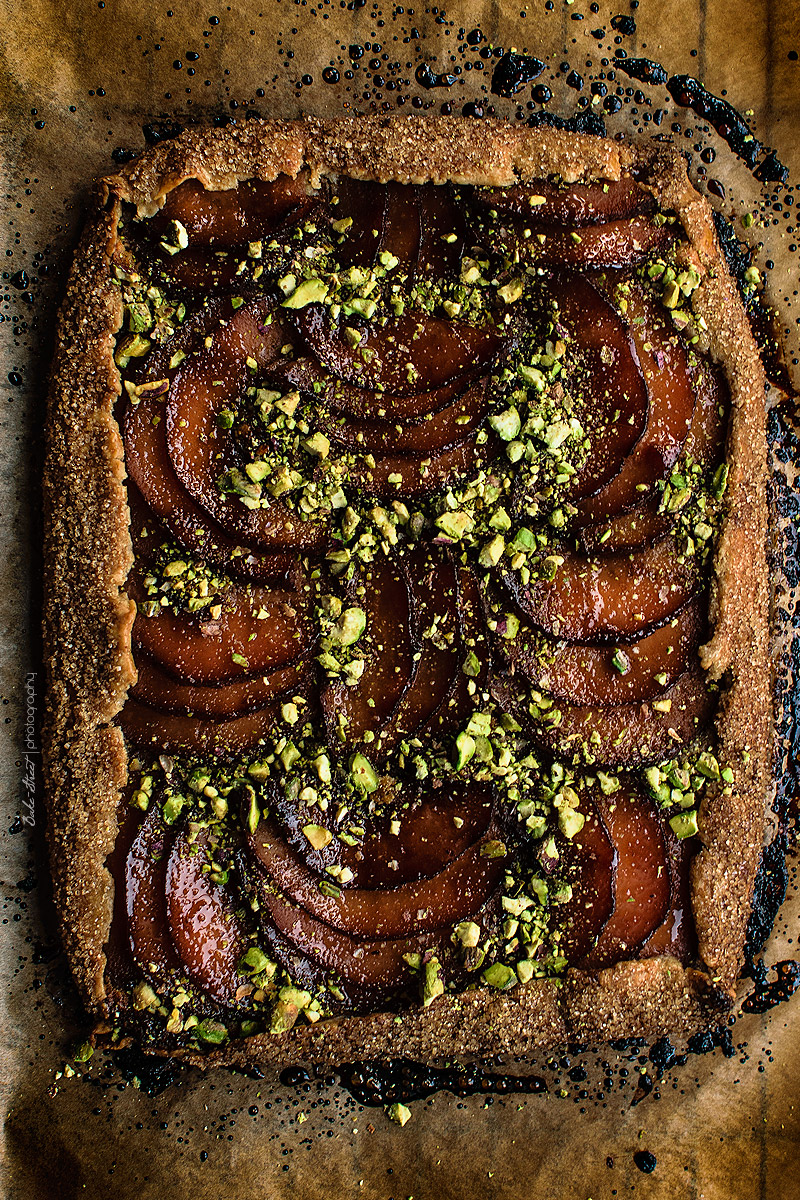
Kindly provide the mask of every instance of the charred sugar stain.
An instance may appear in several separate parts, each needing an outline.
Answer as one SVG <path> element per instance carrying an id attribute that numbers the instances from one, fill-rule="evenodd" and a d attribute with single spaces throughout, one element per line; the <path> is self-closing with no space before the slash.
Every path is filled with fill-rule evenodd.
<path id="1" fill-rule="evenodd" d="M 384 1106 L 398 1101 L 409 1102 L 430 1096 L 439 1091 L 446 1091 L 458 1096 L 520 1094 L 545 1094 L 548 1090 L 545 1079 L 535 1075 L 519 1076 L 489 1071 L 476 1066 L 448 1068 L 435 1068 L 401 1058 L 387 1064 L 375 1063 L 345 1064 L 337 1073 L 341 1082 L 360 1104 L 371 1107 Z M 286 1072 L 280 1079 L 285 1081 Z"/>
<path id="2" fill-rule="evenodd" d="M 669 78 L 668 72 L 659 64 L 646 58 L 630 58 L 617 61 L 617 68 L 630 77 L 640 82 L 655 85 L 666 84 Z"/>
<path id="3" fill-rule="evenodd" d="M 147 123 L 142 126 L 142 133 L 147 144 L 151 146 L 178 136 L 184 131 L 185 126 L 175 121 L 163 120 Z"/>
<path id="4" fill-rule="evenodd" d="M 742 1012 L 763 1014 L 779 1004 L 789 999 L 800 987 L 800 961 L 786 960 L 776 964 L 771 968 L 775 973 L 776 977 L 771 983 L 767 981 L 766 970 L 761 963 L 755 978 L 756 988 L 742 1003 Z"/>
<path id="5" fill-rule="evenodd" d="M 416 68 L 415 75 L 416 81 L 422 86 L 427 89 L 443 87 L 449 88 L 456 82 L 457 76 L 453 74 L 445 73 L 436 74 L 428 63 L 422 63 Z"/>
<path id="6" fill-rule="evenodd" d="M 506 51 L 495 66 L 492 76 L 491 89 L 493 94 L 504 97 L 510 97 L 517 94 L 520 89 L 540 76 L 545 68 L 545 63 L 536 57 Z"/>
<path id="7" fill-rule="evenodd" d="M 638 1169 L 644 1173 L 649 1174 L 655 1170 L 657 1163 L 656 1156 L 647 1150 L 636 1151 L 633 1156 L 634 1162 Z"/>
<path id="8" fill-rule="evenodd" d="M 691 110 L 708 121 L 736 155 L 742 159 L 760 181 L 774 181 L 784 183 L 788 176 L 788 171 L 779 161 L 773 151 L 766 151 L 765 158 L 755 171 L 759 157 L 766 149 L 760 141 L 755 138 L 743 116 L 727 101 L 712 94 L 696 78 L 686 75 L 676 75 L 669 78 L 666 83 L 667 89 L 678 104 Z"/>
<path id="9" fill-rule="evenodd" d="M 611 18 L 611 26 L 617 32 L 625 36 L 633 36 L 636 31 L 636 25 L 633 17 L 626 15 L 617 15 Z"/>

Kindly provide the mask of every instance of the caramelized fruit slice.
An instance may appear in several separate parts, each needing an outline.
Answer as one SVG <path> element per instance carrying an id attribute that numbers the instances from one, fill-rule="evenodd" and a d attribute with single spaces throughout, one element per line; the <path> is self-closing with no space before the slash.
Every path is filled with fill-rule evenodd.
<path id="1" fill-rule="evenodd" d="M 225 719 L 252 712 L 267 705 L 275 696 L 301 686 L 309 670 L 309 658 L 303 658 L 265 675 L 246 678 L 218 686 L 180 684 L 154 661 L 143 656 L 137 656 L 138 680 L 130 695 L 138 702 L 163 711 L 181 713 L 198 717 Z"/>
<path id="2" fill-rule="evenodd" d="M 482 851 L 494 831 L 489 827 L 486 835 L 450 862 L 434 877 L 409 882 L 395 887 L 341 889 L 339 895 L 326 895 L 320 889 L 321 882 L 279 836 L 277 825 L 268 818 L 261 821 L 255 834 L 249 835 L 251 849 L 274 883 L 287 897 L 315 918 L 350 935 L 368 938 L 395 938 L 434 930 L 470 916 L 480 908 L 496 885 L 504 870 L 503 859 L 486 856 Z"/>
<path id="3" fill-rule="evenodd" d="M 560 950 L 572 965 L 582 960 L 595 945 L 614 909 L 616 853 L 602 817 L 588 799 L 582 799 L 581 810 L 586 818 L 583 828 L 570 840 L 563 839 L 559 842 L 560 864 L 559 873 L 573 888 L 569 901 L 554 908 L 554 918 L 563 931 Z"/>
<path id="4" fill-rule="evenodd" d="M 211 881 L 209 873 L 202 871 L 207 859 L 204 847 L 190 844 L 186 832 L 182 832 L 177 838 L 169 858 L 166 873 L 167 912 L 171 933 L 179 954 L 191 978 L 213 999 L 222 1005 L 233 1006 L 236 1002 L 236 992 L 242 981 L 237 971 L 237 966 L 246 947 L 246 938 L 242 920 L 235 911 L 232 894 L 221 886 Z"/>
<path id="5" fill-rule="evenodd" d="M 158 748 L 168 750 L 194 750 L 205 753 L 236 753 L 253 748 L 275 730 L 280 712 L 280 701 L 275 701 L 251 713 L 226 720 L 204 719 L 181 713 L 168 713 L 128 698 L 119 719 L 126 737 L 132 744 L 146 748 Z"/>
<path id="6" fill-rule="evenodd" d="M 416 271 L 417 277 L 439 279 L 457 276 L 467 234 L 462 206 L 457 203 L 449 186 L 428 184 L 418 188 L 421 232 L 421 240 Z"/>
<path id="7" fill-rule="evenodd" d="M 488 403 L 486 397 L 486 380 L 482 379 L 466 388 L 453 403 L 425 418 L 401 423 L 386 419 L 382 420 L 354 419 L 326 408 L 318 408 L 314 416 L 315 423 L 332 441 L 356 450 L 377 455 L 418 455 L 433 454 L 463 441 L 480 426 L 488 412 Z"/>
<path id="8" fill-rule="evenodd" d="M 282 834 L 291 848 L 303 857 L 309 868 L 323 876 L 330 865 L 346 868 L 353 874 L 345 886 L 365 889 L 390 888 L 435 875 L 472 845 L 486 830 L 492 817 L 493 801 L 491 793 L 479 785 L 464 785 L 457 782 L 438 791 L 421 795 L 405 808 L 369 818 L 364 837 L 353 846 L 335 836 L 327 845 L 319 849 L 313 847 L 302 830 L 323 817 L 315 810 L 301 809 L 287 801 L 279 789 L 273 794 L 271 807 Z M 393 832 L 392 825 L 399 820 L 399 832 Z M 349 822 L 344 822 L 340 828 L 346 834 Z M 336 834 L 334 823 L 329 832 Z"/>
<path id="9" fill-rule="evenodd" d="M 353 687 L 338 679 L 328 682 L 320 693 L 329 744 L 338 745 L 341 740 L 349 744 L 361 741 L 368 730 L 377 736 L 391 721 L 404 694 L 416 674 L 417 666 L 414 656 L 417 645 L 416 619 L 405 574 L 394 560 L 380 556 L 365 569 L 365 596 L 358 599 L 366 614 L 366 631 L 357 645 L 365 660 L 363 675 Z"/>
<path id="10" fill-rule="evenodd" d="M 459 642 L 458 635 L 458 592 L 456 570 L 447 553 L 427 546 L 411 550 L 401 561 L 408 585 L 417 629 L 418 660 L 413 680 L 401 699 L 393 719 L 381 733 L 376 748 L 384 755 L 401 739 L 413 737 L 420 727 L 445 700 L 458 665 Z"/>
<path id="11" fill-rule="evenodd" d="M 618 220 L 655 211 L 653 196 L 627 174 L 618 180 L 589 184 L 572 184 L 564 188 L 543 179 L 517 184 L 502 188 L 475 189 L 471 195 L 480 206 L 502 213 L 510 212 L 527 217 L 540 226 L 583 226 L 611 220 Z"/>
<path id="12" fill-rule="evenodd" d="M 471 712 L 474 702 L 470 684 L 474 685 L 476 695 L 485 687 L 491 655 L 487 639 L 485 622 L 479 587 L 471 568 L 459 566 L 457 570 L 459 594 L 458 628 L 460 637 L 457 666 L 448 694 L 420 731 L 421 736 L 444 738 L 454 735 L 463 725 L 467 713 Z"/>
<path id="13" fill-rule="evenodd" d="M 427 495 L 451 486 L 457 478 L 475 473 L 483 463 L 495 455 L 499 441 L 491 438 L 479 446 L 474 436 L 459 444 L 438 452 L 415 456 L 395 455 L 377 459 L 374 466 L 354 470 L 352 477 L 364 492 L 381 497 L 415 497 Z"/>
<path id="14" fill-rule="evenodd" d="M 221 247 L 240 246 L 263 238 L 273 231 L 295 210 L 307 208 L 313 200 L 308 193 L 309 181 L 306 173 L 293 178 L 283 174 L 270 183 L 256 178 L 243 181 L 233 188 L 224 190 L 207 190 L 199 180 L 187 179 L 169 193 L 161 210 L 146 223 L 146 231 L 157 239 L 169 234 L 172 221 L 179 221 L 186 231 L 190 245 Z"/>
<path id="15" fill-rule="evenodd" d="M 133 483 L 148 506 L 180 544 L 212 565 L 223 567 L 231 573 L 256 579 L 288 577 L 293 571 L 293 559 L 290 554 L 266 554 L 226 534 L 195 502 L 181 484 L 174 470 L 167 451 L 164 397 L 143 394 L 137 405 L 128 405 L 124 418 L 124 437 L 126 467 Z M 129 490 L 131 508 L 136 503 Z"/>
<path id="16" fill-rule="evenodd" d="M 596 944 L 585 960 L 584 965 L 596 969 L 630 957 L 665 918 L 670 898 L 670 880 L 662 822 L 652 804 L 634 791 L 625 789 L 609 797 L 596 796 L 596 803 L 603 813 L 605 823 L 616 852 L 615 886 L 615 907 Z"/>
<path id="17" fill-rule="evenodd" d="M 511 679 L 494 678 L 491 692 L 520 722 L 527 736 L 538 746 L 568 760 L 600 765 L 611 768 L 626 767 L 631 768 L 663 760 L 691 741 L 710 725 L 716 706 L 716 695 L 707 689 L 701 667 L 696 663 L 654 701 L 637 702 L 606 707 L 576 705 L 546 697 L 547 708 L 534 704 L 534 709 L 540 716 L 531 716 L 527 689 L 519 690 Z"/>
<path id="18" fill-rule="evenodd" d="M 412 938 L 384 939 L 359 939 L 333 929 L 262 885 L 259 894 L 260 903 L 282 934 L 311 959 L 321 964 L 325 969 L 360 987 L 392 991 L 401 988 L 414 981 L 404 955 L 436 950 L 440 942 L 446 942 L 449 932 L 443 935 L 428 934 Z"/>
<path id="19" fill-rule="evenodd" d="M 570 350 L 570 359 L 563 384 L 576 401 L 576 416 L 581 420 L 590 445 L 587 464 L 577 471 L 568 488 L 569 499 L 576 501 L 597 491 L 616 475 L 646 427 L 649 408 L 649 399 L 632 340 L 619 315 L 590 282 L 581 276 L 563 274 L 554 277 L 550 284 L 550 293 L 558 308 L 557 331 L 564 330 Z M 574 350 L 579 353 L 576 364 Z"/>
<path id="20" fill-rule="evenodd" d="M 338 221 L 351 220 L 350 227 L 338 237 L 335 247 L 336 261 L 344 268 L 354 266 L 369 269 L 376 261 L 384 226 L 386 207 L 386 188 L 383 184 L 340 176 L 333 186 L 333 192 L 339 202 L 331 207 L 332 219 Z"/>
<path id="21" fill-rule="evenodd" d="M 670 882 L 670 898 L 665 918 L 640 947 L 638 957 L 647 958 L 670 953 L 686 965 L 697 953 L 697 939 L 692 912 L 690 867 L 691 862 L 699 847 L 698 838 L 677 839 L 667 824 L 664 830 L 669 862 Z"/>
<path id="22" fill-rule="evenodd" d="M 639 552 L 591 559 L 562 547 L 557 551 L 564 560 L 552 581 L 534 579 L 525 587 L 516 572 L 504 572 L 503 581 L 521 610 L 531 622 L 551 635 L 568 641 L 621 640 L 640 637 L 644 631 L 658 625 L 684 605 L 700 584 L 698 571 L 692 560 L 680 555 L 673 540 L 669 538 Z"/>
<path id="23" fill-rule="evenodd" d="M 392 722 L 392 736 L 388 739 L 381 733 L 381 744 L 385 750 L 388 742 L 395 744 L 398 738 L 411 738 L 444 702 L 459 666 L 458 609 L 458 579 L 456 569 L 447 553 L 426 546 L 412 551 L 403 559 L 403 567 L 407 575 L 419 636 L 420 656 L 413 682 L 399 704 L 396 717 Z"/>
<path id="24" fill-rule="evenodd" d="M 221 595 L 222 612 L 216 620 L 207 612 L 196 614 L 178 614 L 165 607 L 154 616 L 137 615 L 133 629 L 133 642 L 182 682 L 205 685 L 225 683 L 238 678 L 267 673 L 297 660 L 310 649 L 312 633 L 307 616 L 307 600 L 304 593 L 257 587 L 249 589 L 232 584 Z M 138 601 L 146 595 L 137 589 L 135 579 L 130 577 L 128 591 Z"/>
<path id="25" fill-rule="evenodd" d="M 561 268 L 569 266 L 584 270 L 595 268 L 621 268 L 641 263 L 655 250 L 664 251 L 676 237 L 670 226 L 656 224 L 644 217 L 635 217 L 583 226 L 576 230 L 536 224 L 535 220 L 510 215 L 504 218 L 500 236 L 508 247 L 518 251 L 521 260 Z"/>
<path id="26" fill-rule="evenodd" d="M 728 404 L 727 388 L 719 368 L 702 359 L 690 372 L 693 387 L 696 393 L 696 402 L 689 430 L 678 466 L 679 471 L 688 463 L 697 463 L 708 471 L 720 461 L 723 448 Z M 659 512 L 661 493 L 657 492 L 633 511 L 579 529 L 581 544 L 588 552 L 613 553 L 631 550 L 666 536 L 673 524 L 673 515 Z"/>
<path id="27" fill-rule="evenodd" d="M 178 966 L 178 957 L 167 920 L 167 908 L 165 895 L 167 862 L 173 839 L 172 834 L 163 824 L 158 806 L 153 806 L 140 825 L 127 856 L 125 868 L 125 891 L 130 949 L 135 961 L 147 975 L 162 975 Z"/>
<path id="28" fill-rule="evenodd" d="M 310 395 L 315 404 L 320 404 L 356 422 L 370 421 L 391 423 L 393 427 L 399 421 L 420 421 L 453 405 L 474 379 L 475 372 L 470 371 L 439 387 L 402 395 L 386 391 L 360 387 L 332 377 L 320 363 L 309 357 L 302 357 L 276 366 L 271 376 L 277 386 L 296 388 Z"/>
<path id="29" fill-rule="evenodd" d="M 561 644 L 545 637 L 520 632 L 516 640 L 503 642 L 503 647 L 513 665 L 539 689 L 578 705 L 609 706 L 652 700 L 669 688 L 696 660 L 696 651 L 702 639 L 705 618 L 701 601 L 695 598 L 668 622 L 639 639 L 616 648 L 589 644 Z"/>
<path id="30" fill-rule="evenodd" d="M 381 254 L 392 255 L 399 260 L 399 265 L 391 270 L 401 273 L 412 272 L 416 266 L 420 248 L 420 215 L 418 201 L 418 188 L 391 181 L 384 185 L 386 198 L 383 227 L 379 248 L 379 263 Z"/>
<path id="31" fill-rule="evenodd" d="M 218 425 L 220 411 L 234 406 L 258 370 L 267 369 L 287 340 L 287 331 L 272 299 L 259 298 L 238 309 L 213 336 L 212 346 L 193 355 L 179 368 L 168 393 L 166 438 L 169 455 L 179 480 L 192 498 L 230 534 L 260 546 L 311 548 L 320 546 L 325 540 L 325 528 L 317 522 L 304 521 L 281 501 L 270 502 L 266 508 L 248 509 L 237 496 L 222 493 L 217 483 L 228 469 L 240 466 L 231 434 Z"/>
<path id="32" fill-rule="evenodd" d="M 380 387 L 389 395 L 407 396 L 426 390 L 437 389 L 468 373 L 485 367 L 500 345 L 500 336 L 491 324 L 480 327 L 461 322 L 412 313 L 387 318 L 385 324 L 358 321 L 334 322 L 325 306 L 312 304 L 294 314 L 304 338 L 325 370 L 343 380 L 370 390 Z M 359 332 L 361 341 L 354 348 L 344 330 Z"/>
<path id="33" fill-rule="evenodd" d="M 652 493 L 656 483 L 664 478 L 675 463 L 686 440 L 695 407 L 695 389 L 689 372 L 688 357 L 683 343 L 662 314 L 654 299 L 636 284 L 631 284 L 620 294 L 625 303 L 624 315 L 646 383 L 649 399 L 649 411 L 646 429 L 616 476 L 595 495 L 578 502 L 577 524 L 591 524 L 640 504 L 645 493 Z"/>

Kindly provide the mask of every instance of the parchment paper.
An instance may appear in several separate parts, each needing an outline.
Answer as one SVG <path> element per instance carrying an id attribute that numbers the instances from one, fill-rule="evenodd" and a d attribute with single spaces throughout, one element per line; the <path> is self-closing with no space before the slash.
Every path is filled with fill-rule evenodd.
<path id="1" fill-rule="evenodd" d="M 112 150 L 144 148 L 143 124 L 231 117 L 399 111 L 476 103 L 511 118 L 531 100 L 530 84 L 510 101 L 489 94 L 490 64 L 478 55 L 486 40 L 462 55 L 463 34 L 477 28 L 495 45 L 529 50 L 549 64 L 538 81 L 553 89 L 551 110 L 571 115 L 620 50 L 658 60 L 672 73 L 689 72 L 754 116 L 755 131 L 800 178 L 800 11 L 794 0 L 641 0 L 640 5 L 538 0 L 525 11 L 513 4 L 405 5 L 318 0 L 226 4 L 174 1 L 174 10 L 142 0 L 18 0 L 5 10 L 2 142 L 5 248 L 2 283 L 3 359 L 0 396 L 0 623 L 3 632 L 0 773 L 3 788 L 2 857 L 2 1104 L 8 1113 L 3 1161 L 6 1194 L 16 1200 L 62 1197 L 288 1199 L 363 1197 L 368 1200 L 499 1198 L 702 1197 L 706 1200 L 789 1200 L 800 1195 L 800 1119 L 796 1099 L 800 997 L 763 1016 L 741 1016 L 732 1028 L 732 1052 L 694 1056 L 659 1079 L 646 1050 L 582 1052 L 535 1066 L 549 1089 L 542 1096 L 457 1099 L 444 1093 L 413 1105 L 412 1120 L 401 1130 L 378 1109 L 360 1109 L 341 1087 L 320 1080 L 294 1090 L 274 1080 L 187 1073 L 156 1097 L 149 1097 L 98 1060 L 76 1065 L 72 1055 L 84 1029 L 53 929 L 41 842 L 42 816 L 32 791 L 39 778 L 37 732 L 43 680 L 36 651 L 40 586 L 38 486 L 45 384 L 55 311 L 91 179 L 113 168 Z M 635 97 L 638 85 L 620 75 L 607 89 L 632 88 L 620 113 L 606 117 L 609 131 L 667 135 L 693 153 L 694 165 L 729 189 L 722 210 L 738 215 L 765 195 L 714 135 L 697 136 L 703 123 L 674 106 L 664 88 L 645 88 L 650 104 Z M 751 231 L 781 310 L 795 359 L 797 272 L 792 216 L 776 211 L 768 228 Z M 768 965 L 794 955 L 799 901 L 792 887 L 764 956 Z M 414 78 L 422 61 L 436 72 L 462 67 L 453 88 L 425 89 Z M 635 17 L 636 34 L 616 33 L 609 21 L 615 15 Z M 657 1158 L 652 1173 L 642 1173 L 633 1156 L 644 1149 Z M 641 1070 L 655 1086 L 638 1104 L 632 1104 Z M 582 91 L 566 85 L 565 61 L 585 78 Z M 703 167 L 695 145 L 717 147 L 716 161 Z M 352 80 L 349 46 L 363 48 Z M 322 71 L 333 66 L 339 83 L 323 83 Z M 643 119 L 660 108 L 666 113 L 658 126 Z"/>

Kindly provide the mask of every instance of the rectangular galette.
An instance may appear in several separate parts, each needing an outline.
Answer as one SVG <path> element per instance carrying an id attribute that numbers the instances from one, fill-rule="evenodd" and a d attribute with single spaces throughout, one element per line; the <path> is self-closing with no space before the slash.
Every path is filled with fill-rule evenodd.
<path id="1" fill-rule="evenodd" d="M 45 757 L 55 893 L 74 977 L 108 1044 L 136 1043 L 207 1065 L 520 1052 L 578 1041 L 688 1033 L 725 1016 L 734 994 L 764 827 L 771 743 L 766 554 L 764 377 L 749 326 L 718 244 L 710 211 L 673 148 L 459 119 L 368 119 L 194 130 L 149 152 L 98 188 L 62 308 L 47 424 L 45 646 L 49 676 Z"/>

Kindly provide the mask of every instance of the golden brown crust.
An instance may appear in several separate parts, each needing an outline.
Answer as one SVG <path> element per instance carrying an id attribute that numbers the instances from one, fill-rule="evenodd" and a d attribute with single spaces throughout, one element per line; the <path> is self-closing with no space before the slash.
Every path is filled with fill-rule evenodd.
<path id="1" fill-rule="evenodd" d="M 120 381 L 112 359 L 112 340 L 121 318 L 109 279 L 109 258 L 120 200 L 136 204 L 142 215 L 155 212 L 168 192 L 188 177 L 220 190 L 252 176 L 269 179 L 307 167 L 313 175 L 343 172 L 367 178 L 492 184 L 556 174 L 568 181 L 618 178 L 623 170 L 634 170 L 681 222 L 703 281 L 695 294 L 695 310 L 708 329 L 708 351 L 725 368 L 732 397 L 726 518 L 716 558 L 711 640 L 703 650 L 703 665 L 726 686 L 717 725 L 722 758 L 736 769 L 735 787 L 710 796 L 700 814 L 700 832 L 705 847 L 693 866 L 693 898 L 702 958 L 709 972 L 685 969 L 673 958 L 623 963 L 593 975 L 571 970 L 563 983 L 536 982 L 504 995 L 483 990 L 440 999 L 420 1012 L 335 1019 L 277 1036 L 264 1035 L 193 1060 L 208 1065 L 283 1062 L 306 1058 L 331 1064 L 355 1056 L 470 1054 L 540 1049 L 567 1041 L 691 1032 L 715 1015 L 736 982 L 760 848 L 769 771 L 771 724 L 767 615 L 764 378 L 752 335 L 715 236 L 709 205 L 690 187 L 682 157 L 667 147 L 621 145 L 604 139 L 451 118 L 372 119 L 335 122 L 250 122 L 242 128 L 191 132 L 154 150 L 105 184 L 106 191 L 79 250 L 64 307 L 51 396 L 50 443 L 46 472 L 48 579 L 45 632 L 50 678 L 46 745 L 54 871 L 69 955 L 83 994 L 95 1011 L 103 1010 L 102 950 L 110 921 L 112 884 L 102 863 L 114 840 L 118 790 L 124 779 L 124 752 L 117 734 L 104 726 L 118 711 L 135 674 L 130 654 L 131 605 L 118 592 L 130 559 L 120 440 L 111 412 Z"/>
<path id="2" fill-rule="evenodd" d="M 44 607 L 44 635 L 47 698 L 43 739 L 45 781 L 55 896 L 69 956 L 82 994 L 95 1007 L 105 996 L 103 947 L 110 922 L 113 888 L 104 864 L 117 832 L 117 796 L 127 774 L 127 761 L 120 732 L 108 724 L 120 710 L 136 674 L 129 642 L 135 607 L 122 590 L 131 562 L 122 442 L 111 410 L 120 386 L 112 355 L 113 339 L 122 317 L 118 291 L 111 286 L 109 258 L 119 215 L 118 205 L 103 206 L 99 199 L 78 250 L 61 311 L 49 402 L 44 484 L 46 581 Z"/>

